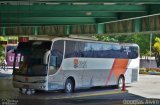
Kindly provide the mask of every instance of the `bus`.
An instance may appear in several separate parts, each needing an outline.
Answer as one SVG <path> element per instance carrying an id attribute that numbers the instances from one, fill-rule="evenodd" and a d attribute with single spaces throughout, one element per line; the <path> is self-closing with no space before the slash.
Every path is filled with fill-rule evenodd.
<path id="1" fill-rule="evenodd" d="M 85 39 L 69 38 L 59 37 L 61 38 L 55 38 L 48 40 L 30 40 L 26 42 L 19 42 L 19 43 L 15 52 L 13 71 L 13 86 L 23 92 L 27 94 L 33 93 L 37 90 L 42 90 L 46 91 L 55 90 L 64 90 L 64 92 L 69 93 L 74 92 L 75 89 L 84 88 L 88 88 L 98 86 L 106 86 L 115 85 L 122 89 L 122 83 L 130 83 L 138 81 L 139 67 L 139 48 L 137 44 L 133 44 L 105 42 Z M 19 59 L 19 67 L 14 66 L 17 59 Z M 19 57 L 16 56 L 21 56 Z"/>

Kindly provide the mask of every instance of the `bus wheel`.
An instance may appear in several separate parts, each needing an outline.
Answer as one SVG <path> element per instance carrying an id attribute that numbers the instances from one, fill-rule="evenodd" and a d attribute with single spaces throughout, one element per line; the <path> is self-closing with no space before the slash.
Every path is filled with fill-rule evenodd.
<path id="1" fill-rule="evenodd" d="M 65 88 L 64 92 L 67 93 L 72 93 L 74 90 L 74 85 L 72 80 L 71 79 L 67 79 L 65 84 Z"/>
<path id="2" fill-rule="evenodd" d="M 125 80 L 123 76 L 120 76 L 118 80 L 118 84 L 117 85 L 118 89 L 122 89 L 123 87 L 124 80 Z"/>

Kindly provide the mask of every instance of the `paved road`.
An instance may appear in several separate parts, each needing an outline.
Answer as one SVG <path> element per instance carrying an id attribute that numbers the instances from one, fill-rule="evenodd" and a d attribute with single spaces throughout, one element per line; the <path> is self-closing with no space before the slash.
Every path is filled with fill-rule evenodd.
<path id="1" fill-rule="evenodd" d="M 0 77 L 0 105 L 76 105 L 74 104 L 83 105 L 126 105 L 135 105 L 134 102 L 135 101 L 139 102 L 141 105 L 142 101 L 144 103 L 149 100 L 149 101 L 153 102 L 151 99 L 142 97 L 143 96 L 136 95 L 134 94 L 134 90 L 136 94 L 136 91 L 133 89 L 138 89 L 139 86 L 135 84 L 131 84 L 135 86 L 136 87 L 127 87 L 127 88 L 129 91 L 129 93 L 125 92 L 122 92 L 119 90 L 107 88 L 99 88 L 89 89 L 79 90 L 74 93 L 70 94 L 66 94 L 58 91 L 48 92 L 46 92 L 40 91 L 33 95 L 27 95 L 21 94 L 17 91 L 19 90 L 12 87 L 12 82 L 11 77 Z M 140 82 L 143 82 L 143 80 L 146 76 L 148 78 L 147 76 L 141 75 L 140 78 Z M 154 102 L 156 102 L 155 105 L 160 105 L 160 100 L 156 101 Z M 142 84 L 140 88 L 145 87 Z M 150 103 L 146 105 L 154 105 Z M 151 83 L 153 82 L 151 81 L 150 81 Z M 158 98 L 154 99 L 157 100 L 157 99 Z M 127 103 L 130 102 L 132 103 Z M 10 104 L 5 104 L 8 103 Z"/>
<path id="2" fill-rule="evenodd" d="M 127 86 L 129 86 L 127 89 L 129 92 L 130 93 L 144 97 L 149 98 L 153 98 L 160 99 L 160 75 L 140 75 L 139 81 L 135 83 L 133 83 Z"/>

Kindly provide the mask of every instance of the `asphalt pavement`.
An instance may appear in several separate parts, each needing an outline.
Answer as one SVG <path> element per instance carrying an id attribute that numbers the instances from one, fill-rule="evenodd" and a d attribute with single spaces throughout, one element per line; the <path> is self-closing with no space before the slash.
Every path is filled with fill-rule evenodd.
<path id="1" fill-rule="evenodd" d="M 151 75 L 141 74 L 139 78 L 139 81 L 131 84 L 127 85 L 128 86 L 127 89 L 129 92 L 130 93 L 141 96 L 147 98 L 151 98 L 160 99 L 160 75 Z"/>
<path id="2" fill-rule="evenodd" d="M 160 77 L 159 76 L 145 75 L 140 75 L 139 82 L 128 85 L 127 86 L 127 90 L 129 91 L 123 91 L 116 89 L 112 87 L 100 87 L 89 89 L 84 89 L 78 90 L 74 93 L 70 94 L 63 93 L 60 91 L 50 91 L 52 92 L 39 91 L 34 94 L 31 95 L 21 94 L 18 89 L 13 88 L 12 83 L 12 74 L 11 76 L 12 71 L 8 71 L 7 73 L 0 73 L 4 76 L 0 76 L 0 105 L 76 105 L 74 104 L 83 105 L 140 105 L 160 105 L 159 82 Z"/>

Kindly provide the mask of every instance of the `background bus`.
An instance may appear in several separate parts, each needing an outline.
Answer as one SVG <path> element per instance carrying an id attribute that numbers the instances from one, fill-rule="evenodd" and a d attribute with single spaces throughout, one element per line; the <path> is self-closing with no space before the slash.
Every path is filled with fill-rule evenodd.
<path id="1" fill-rule="evenodd" d="M 21 90 L 25 89 L 28 94 L 30 90 L 53 90 L 64 89 L 64 91 L 68 93 L 74 91 L 74 89 L 85 87 L 104 86 L 116 85 L 121 88 L 123 82 L 130 83 L 134 82 L 138 80 L 139 68 L 139 49 L 138 45 L 134 44 L 127 44 L 113 43 L 97 41 L 77 39 L 67 38 L 55 38 L 51 40 L 31 40 L 27 42 L 23 43 L 24 42 L 19 42 L 16 53 L 14 58 L 16 58 L 14 61 L 17 59 L 17 55 L 21 55 L 20 57 L 19 68 L 14 67 L 13 78 L 13 86 L 16 88 L 20 88 Z M 14 65 L 15 67 L 15 62 Z"/>
<path id="2" fill-rule="evenodd" d="M 18 44 L 7 44 L 6 47 L 6 54 L 7 66 L 12 67 L 13 67 L 14 57 L 15 55 L 14 50 L 16 49 L 17 45 Z M 17 59 L 16 64 L 17 67 L 18 65 L 19 59 Z"/>

